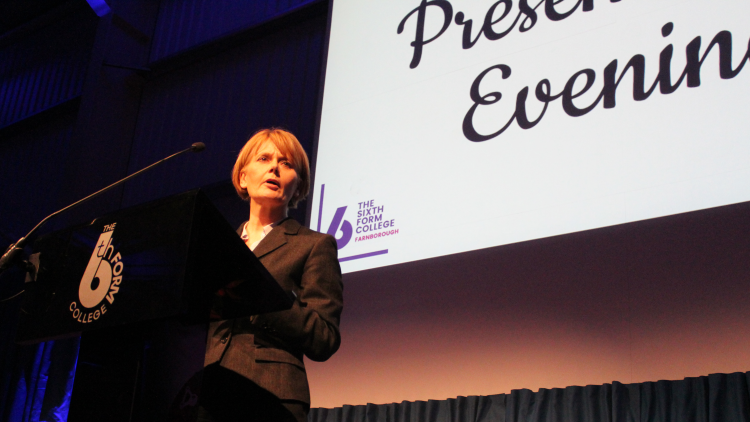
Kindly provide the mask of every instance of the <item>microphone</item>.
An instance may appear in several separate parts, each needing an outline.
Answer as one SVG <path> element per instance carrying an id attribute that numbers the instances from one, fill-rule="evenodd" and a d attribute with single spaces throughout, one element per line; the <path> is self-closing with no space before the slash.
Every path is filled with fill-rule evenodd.
<path id="1" fill-rule="evenodd" d="M 201 142 L 196 142 L 186 149 L 173 154 L 154 163 L 114 183 L 46 217 L 39 223 L 25 236 L 18 240 L 15 244 L 11 244 L 0 258 L 0 274 L 15 263 L 20 262 L 20 258 L 28 238 L 50 219 L 55 216 L 71 208 L 89 200 L 149 170 L 162 163 L 186 152 L 202 152 L 205 148 L 205 144 Z"/>

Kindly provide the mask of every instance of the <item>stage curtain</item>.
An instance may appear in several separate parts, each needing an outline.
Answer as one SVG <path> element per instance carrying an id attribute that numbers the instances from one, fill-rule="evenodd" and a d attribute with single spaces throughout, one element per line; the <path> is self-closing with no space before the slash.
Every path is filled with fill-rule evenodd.
<path id="1" fill-rule="evenodd" d="M 750 422 L 750 391 L 747 386 L 750 373 L 733 373 L 729 374 L 718 374 L 675 381 L 661 381 L 636 384 L 625 384 L 617 383 L 581 387 L 577 386 L 555 389 L 541 389 L 537 392 L 526 390 L 515 390 L 508 394 L 485 396 L 459 397 L 455 399 L 408 402 L 377 405 L 371 404 L 330 409 L 316 408 L 311 410 L 309 422 L 525 422 Z"/>
<path id="2" fill-rule="evenodd" d="M 15 343 L 23 295 L 14 296 L 24 288 L 24 273 L 14 267 L 0 275 L 0 422 L 35 422 L 39 421 L 54 422 L 66 421 L 75 374 L 80 338 L 73 338 L 23 346 Z"/>
<path id="3" fill-rule="evenodd" d="M 17 347 L 16 363 L 9 378 L 11 388 L 6 399 L 6 407 L 0 420 L 11 422 L 35 422 L 39 421 L 58 422 L 63 422 L 67 420 L 68 412 L 73 385 L 79 344 L 79 337 L 65 340 L 50 341 L 30 346 L 23 346 Z"/>

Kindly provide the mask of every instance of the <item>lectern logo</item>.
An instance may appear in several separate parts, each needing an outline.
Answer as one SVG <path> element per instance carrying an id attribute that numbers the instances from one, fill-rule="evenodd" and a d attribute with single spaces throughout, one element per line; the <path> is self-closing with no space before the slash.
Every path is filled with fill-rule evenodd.
<path id="1" fill-rule="evenodd" d="M 114 295 L 119 291 L 119 287 L 122 281 L 122 274 L 124 267 L 120 253 L 115 251 L 112 242 L 116 223 L 104 226 L 103 231 L 98 239 L 83 275 L 79 287 L 79 301 L 73 301 L 70 305 L 69 309 L 72 313 L 73 318 L 82 323 L 89 323 L 99 319 L 107 310 L 107 303 L 102 303 L 106 299 L 109 304 L 113 303 L 115 299 Z"/>

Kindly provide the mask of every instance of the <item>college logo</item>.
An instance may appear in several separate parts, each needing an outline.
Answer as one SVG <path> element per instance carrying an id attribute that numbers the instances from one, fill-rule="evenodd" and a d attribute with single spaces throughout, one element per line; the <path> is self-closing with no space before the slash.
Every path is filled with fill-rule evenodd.
<path id="1" fill-rule="evenodd" d="M 98 239 L 80 282 L 78 296 L 80 300 L 71 302 L 69 309 L 72 313 L 72 317 L 81 323 L 90 323 L 98 319 L 107 312 L 107 304 L 112 304 L 121 284 L 124 265 L 121 254 L 115 251 L 112 242 L 116 223 L 104 226 L 103 231 Z M 107 303 L 103 303 L 106 298 Z"/>
<path id="2" fill-rule="evenodd" d="M 345 213 L 347 209 L 347 206 L 337 208 L 332 221 L 326 233 L 335 237 L 337 242 L 337 247 L 339 250 L 345 247 L 351 239 L 353 231 L 351 223 L 348 221 L 343 219 Z M 342 235 L 339 239 L 336 235 L 340 228 Z"/>
<path id="3" fill-rule="evenodd" d="M 395 219 L 386 219 L 385 206 L 377 203 L 374 199 L 356 203 L 357 212 L 356 217 L 356 226 L 344 218 L 349 206 L 338 207 L 335 213 L 326 233 L 334 237 L 337 243 L 337 247 L 340 251 L 349 244 L 353 237 L 355 243 L 398 234 L 399 230 L 395 226 Z M 388 249 L 376 251 L 339 258 L 340 262 L 380 255 L 387 254 Z M 321 187 L 321 198 L 318 219 L 317 231 L 321 231 L 325 183 Z"/>

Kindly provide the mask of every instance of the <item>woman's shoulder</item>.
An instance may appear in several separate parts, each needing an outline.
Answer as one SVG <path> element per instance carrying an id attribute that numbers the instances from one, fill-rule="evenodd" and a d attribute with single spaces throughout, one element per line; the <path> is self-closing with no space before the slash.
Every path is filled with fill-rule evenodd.
<path id="1" fill-rule="evenodd" d="M 280 224 L 284 229 L 287 234 L 297 235 L 299 238 L 304 240 L 318 242 L 326 240 L 335 240 L 333 236 L 310 229 L 301 224 L 293 218 L 289 218 Z"/>
<path id="2" fill-rule="evenodd" d="M 310 229 L 302 225 L 293 219 L 289 219 L 282 223 L 287 234 L 287 239 L 297 249 L 307 250 L 307 253 L 320 254 L 336 258 L 338 249 L 336 240 L 333 236 Z"/>
<path id="3" fill-rule="evenodd" d="M 302 236 L 302 237 L 312 239 L 317 239 L 330 238 L 335 240 L 333 236 L 310 229 L 301 224 L 293 218 L 287 218 L 279 223 L 277 227 L 282 228 L 286 234 Z M 238 234 L 241 234 L 247 221 L 243 221 L 236 230 Z"/>

